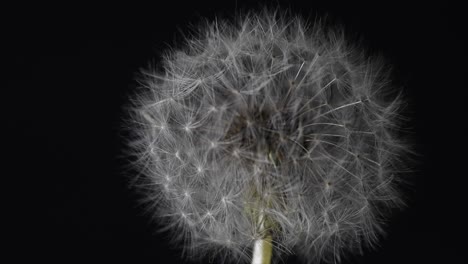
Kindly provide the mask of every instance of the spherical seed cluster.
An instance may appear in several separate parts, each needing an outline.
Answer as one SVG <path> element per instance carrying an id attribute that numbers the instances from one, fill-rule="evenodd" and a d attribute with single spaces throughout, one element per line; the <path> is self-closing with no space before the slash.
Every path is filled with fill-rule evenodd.
<path id="1" fill-rule="evenodd" d="M 190 257 L 211 252 L 227 261 L 248 261 L 254 241 L 272 236 L 275 257 L 292 253 L 304 256 L 305 261 L 338 261 L 343 250 L 360 250 L 363 244 L 372 245 L 383 231 L 381 227 L 385 209 L 400 205 L 394 175 L 397 157 L 405 148 L 392 131 L 395 126 L 401 101 L 397 98 L 388 101 L 382 92 L 388 90 L 387 75 L 382 70 L 381 62 L 369 59 L 354 50 L 345 40 L 342 31 L 326 31 L 320 23 L 308 28 L 300 18 L 288 18 L 269 11 L 259 14 L 248 14 L 233 24 L 218 21 L 203 27 L 199 36 L 187 40 L 186 50 L 174 50 L 165 55 L 162 66 L 165 71 L 145 70 L 141 78 L 142 90 L 135 96 L 132 119 L 137 124 L 132 147 L 143 175 L 138 181 L 157 219 L 164 219 L 163 226 L 173 231 L 174 241 L 184 241 Z"/>

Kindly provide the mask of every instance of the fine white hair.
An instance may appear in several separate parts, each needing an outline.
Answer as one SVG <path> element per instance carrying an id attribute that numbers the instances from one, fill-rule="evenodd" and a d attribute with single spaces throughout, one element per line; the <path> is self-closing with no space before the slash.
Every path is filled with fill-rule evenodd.
<path id="1" fill-rule="evenodd" d="M 327 28 L 320 20 L 311 25 L 299 17 L 266 9 L 261 12 L 252 12 L 236 17 L 234 22 L 219 20 L 207 23 L 185 40 L 183 48 L 166 50 L 159 67 L 150 67 L 141 71 L 140 86 L 132 97 L 127 123 L 131 127 L 130 154 L 136 157 L 135 165 L 141 173 L 133 180 L 143 193 L 144 203 L 159 222 L 163 230 L 171 230 L 174 242 L 182 244 L 188 258 L 209 256 L 227 262 L 245 263 L 250 260 L 255 242 L 267 234 L 272 237 L 274 261 L 289 254 L 296 254 L 309 264 L 317 261 L 338 262 L 345 251 L 362 251 L 363 246 L 374 246 L 384 231 L 383 224 L 389 208 L 400 207 L 404 204 L 399 190 L 401 159 L 409 147 L 397 135 L 401 119 L 400 111 L 403 103 L 400 94 L 391 98 L 387 96 L 394 88 L 389 81 L 389 74 L 382 59 L 369 57 L 346 41 L 342 27 Z"/>

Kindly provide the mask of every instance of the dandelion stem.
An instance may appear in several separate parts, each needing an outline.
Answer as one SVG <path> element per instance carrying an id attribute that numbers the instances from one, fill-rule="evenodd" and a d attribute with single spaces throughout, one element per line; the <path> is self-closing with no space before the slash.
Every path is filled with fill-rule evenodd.
<path id="1" fill-rule="evenodd" d="M 271 262 L 272 248 L 272 236 L 267 233 L 261 236 L 264 238 L 258 239 L 255 241 L 252 260 L 252 264 L 270 264 Z M 265 233 L 265 217 L 263 213 L 264 212 L 261 212 L 258 219 L 259 221 L 259 232 L 261 233 Z"/>
<path id="2" fill-rule="evenodd" d="M 272 237 L 269 235 L 263 239 L 259 239 L 255 241 L 254 248 L 253 256 L 252 260 L 252 264 L 270 264 L 271 262 L 272 250 Z"/>

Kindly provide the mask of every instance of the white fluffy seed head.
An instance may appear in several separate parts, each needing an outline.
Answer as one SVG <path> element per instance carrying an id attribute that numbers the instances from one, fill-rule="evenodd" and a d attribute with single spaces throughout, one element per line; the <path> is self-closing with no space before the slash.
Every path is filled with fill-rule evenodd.
<path id="1" fill-rule="evenodd" d="M 275 257 L 293 253 L 303 256 L 306 261 L 337 261 L 345 250 L 361 250 L 363 245 L 374 245 L 382 232 L 382 222 L 385 209 L 402 205 L 397 186 L 398 157 L 408 149 L 395 135 L 401 102 L 400 97 L 388 100 L 384 93 L 391 88 L 381 60 L 370 60 L 346 42 L 342 29 L 329 30 L 319 23 L 307 27 L 299 17 L 290 17 L 271 11 L 240 16 L 235 23 L 217 21 L 201 28 L 196 36 L 187 40 L 184 50 L 170 50 L 164 57 L 161 71 L 152 68 L 142 71 L 141 88 L 134 96 L 130 121 L 134 137 L 130 140 L 132 152 L 137 158 L 141 176 L 136 179 L 156 217 L 165 220 L 162 227 L 173 231 L 175 241 L 184 243 L 189 257 L 216 254 L 226 261 L 247 262 L 256 239 L 269 235 L 273 237 Z M 260 224 L 258 215 L 264 219 Z"/>

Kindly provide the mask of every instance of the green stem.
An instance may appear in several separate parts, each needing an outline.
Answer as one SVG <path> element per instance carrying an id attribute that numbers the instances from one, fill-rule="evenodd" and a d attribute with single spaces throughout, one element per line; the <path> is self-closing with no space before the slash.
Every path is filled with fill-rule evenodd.
<path id="1" fill-rule="evenodd" d="M 272 238 L 269 234 L 266 238 L 255 241 L 254 248 L 253 256 L 252 260 L 252 264 L 269 264 L 271 263 L 272 251 Z"/>

